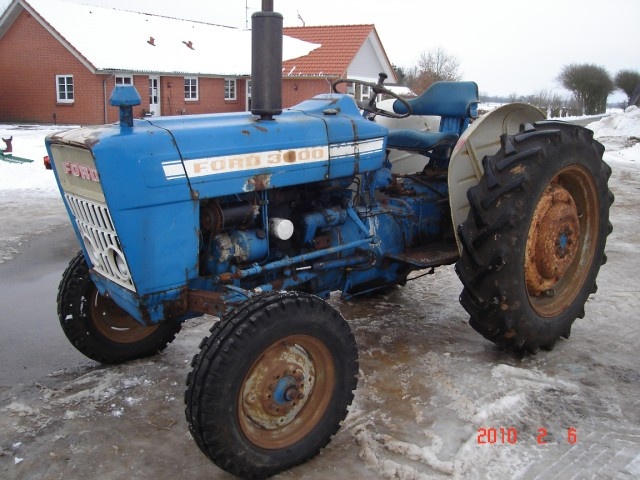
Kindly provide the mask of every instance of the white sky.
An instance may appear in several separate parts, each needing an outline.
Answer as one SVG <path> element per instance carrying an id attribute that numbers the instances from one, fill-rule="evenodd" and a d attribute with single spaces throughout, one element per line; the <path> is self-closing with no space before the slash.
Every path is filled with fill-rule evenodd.
<path id="1" fill-rule="evenodd" d="M 613 77 L 621 69 L 640 70 L 640 0 L 537 0 L 526 2 L 516 2 L 512 0 L 454 0 L 450 2 L 415 0 L 373 1 L 349 0 L 274 0 L 275 10 L 283 14 L 285 26 L 301 25 L 298 12 L 308 25 L 349 24 L 371 23 L 375 25 L 391 62 L 399 66 L 408 67 L 415 65 L 420 53 L 440 46 L 459 59 L 464 79 L 477 81 L 481 92 L 493 95 L 527 94 L 548 90 L 566 93 L 555 80 L 563 66 L 573 63 L 590 63 L 605 67 Z M 106 6 L 192 19 L 244 28 L 252 12 L 261 9 L 261 0 L 240 0 L 224 1 L 182 0 L 178 2 L 166 2 L 155 0 L 69 0 L 74 2 Z M 626 98 L 619 91 L 608 99 L 615 102 Z M 0 0 L 2 11 L 9 4 L 9 0 Z"/>

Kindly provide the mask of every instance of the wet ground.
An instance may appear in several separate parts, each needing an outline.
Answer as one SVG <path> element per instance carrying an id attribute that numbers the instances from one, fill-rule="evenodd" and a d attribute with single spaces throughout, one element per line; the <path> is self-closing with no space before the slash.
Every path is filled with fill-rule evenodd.
<path id="1" fill-rule="evenodd" d="M 615 228 L 606 246 L 609 260 L 600 272 L 598 293 L 588 301 L 585 318 L 575 323 L 570 340 L 560 341 L 553 351 L 520 358 L 500 351 L 469 327 L 466 314 L 457 302 L 461 287 L 452 267 L 443 268 L 380 297 L 347 304 L 335 297 L 330 300 L 348 320 L 355 334 L 360 354 L 360 378 L 355 400 L 341 430 L 318 458 L 276 477 L 282 479 L 376 478 L 421 479 L 483 479 L 487 478 L 562 479 L 627 479 L 640 478 L 640 330 L 638 326 L 640 253 L 638 215 L 640 188 L 637 169 L 615 164 L 611 186 L 617 198 L 611 213 Z M 58 278 L 76 249 L 67 225 L 30 238 L 15 248 L 22 253 L 0 265 L 0 328 L 0 479 L 121 479 L 232 478 L 205 459 L 187 432 L 182 397 L 190 360 L 215 319 L 207 316 L 187 323 L 175 341 L 159 356 L 114 367 L 105 367 L 84 358 L 69 346 L 57 326 L 55 299 Z"/>

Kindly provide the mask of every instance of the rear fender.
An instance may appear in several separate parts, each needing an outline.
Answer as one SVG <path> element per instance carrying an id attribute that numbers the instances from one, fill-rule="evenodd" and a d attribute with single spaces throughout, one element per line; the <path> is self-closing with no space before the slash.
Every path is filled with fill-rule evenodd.
<path id="1" fill-rule="evenodd" d="M 521 124 L 537 122 L 546 118 L 542 111 L 528 104 L 515 103 L 502 106 L 486 114 L 474 121 L 459 139 L 453 151 L 449 166 L 448 175 L 449 197 L 456 241 L 460 253 L 461 246 L 456 227 L 467 219 L 469 208 L 467 193 L 468 189 L 478 184 L 483 174 L 482 159 L 488 155 L 493 155 L 498 152 L 501 146 L 500 137 L 504 134 L 514 134 L 519 132 Z"/>

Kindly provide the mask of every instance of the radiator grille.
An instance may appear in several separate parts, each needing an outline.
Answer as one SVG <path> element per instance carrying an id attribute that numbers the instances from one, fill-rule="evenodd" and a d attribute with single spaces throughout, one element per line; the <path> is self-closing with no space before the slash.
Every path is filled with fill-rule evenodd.
<path id="1" fill-rule="evenodd" d="M 106 205 L 80 198 L 70 194 L 64 194 L 75 219 L 94 269 L 103 276 L 130 290 L 135 291 L 129 268 L 123 252 L 109 211 Z"/>

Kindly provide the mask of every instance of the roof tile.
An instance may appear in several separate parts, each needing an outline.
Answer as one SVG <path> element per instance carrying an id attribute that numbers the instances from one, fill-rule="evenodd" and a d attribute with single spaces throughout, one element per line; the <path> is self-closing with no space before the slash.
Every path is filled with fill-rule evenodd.
<path id="1" fill-rule="evenodd" d="M 348 67 L 371 32 L 375 30 L 374 25 L 368 24 L 361 25 L 341 25 L 321 26 L 285 27 L 283 33 L 288 36 L 316 44 L 321 44 L 320 48 L 315 49 L 305 56 L 288 60 L 283 62 L 283 69 L 285 75 L 298 76 L 329 76 L 342 77 L 346 72 Z"/>

